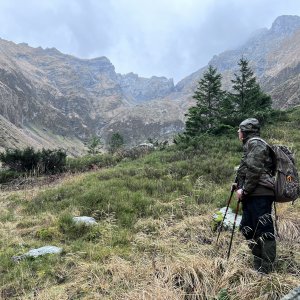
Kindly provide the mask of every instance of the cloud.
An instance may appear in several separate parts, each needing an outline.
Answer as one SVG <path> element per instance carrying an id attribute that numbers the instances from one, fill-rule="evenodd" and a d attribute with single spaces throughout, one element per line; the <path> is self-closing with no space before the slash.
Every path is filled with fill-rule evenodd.
<path id="1" fill-rule="evenodd" d="M 207 64 L 212 56 L 225 50 L 234 48 L 245 41 L 252 31 L 262 27 L 270 27 L 273 20 L 278 16 L 284 14 L 300 14 L 300 0 L 201 0 L 84 0 L 74 0 L 70 1 L 58 0 L 12 0 L 8 1 L 0 0 L 0 37 L 17 42 L 26 42 L 32 46 L 55 47 L 65 53 L 71 54 L 84 58 L 90 58 L 98 56 L 107 56 L 116 67 L 116 71 L 121 73 L 134 72 L 147 77 L 153 75 L 172 77 L 178 80 Z"/>

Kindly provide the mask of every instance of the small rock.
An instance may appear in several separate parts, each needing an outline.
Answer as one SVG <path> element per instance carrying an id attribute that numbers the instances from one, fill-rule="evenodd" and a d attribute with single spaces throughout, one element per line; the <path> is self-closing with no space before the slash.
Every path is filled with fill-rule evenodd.
<path id="1" fill-rule="evenodd" d="M 288 294 L 282 298 L 280 299 L 283 300 L 300 300 L 300 286 L 298 287 L 293 290 Z"/>
<path id="2" fill-rule="evenodd" d="M 92 225 L 97 224 L 96 220 L 92 217 L 82 216 L 78 217 L 73 217 L 73 221 L 76 223 L 83 223 L 87 225 Z"/>
<path id="3" fill-rule="evenodd" d="M 12 259 L 13 262 L 18 263 L 19 262 L 27 256 L 24 255 L 21 255 L 17 256 L 13 256 Z"/>
<path id="4" fill-rule="evenodd" d="M 154 147 L 155 146 L 151 143 L 142 143 L 137 146 L 139 147 L 154 148 Z"/>

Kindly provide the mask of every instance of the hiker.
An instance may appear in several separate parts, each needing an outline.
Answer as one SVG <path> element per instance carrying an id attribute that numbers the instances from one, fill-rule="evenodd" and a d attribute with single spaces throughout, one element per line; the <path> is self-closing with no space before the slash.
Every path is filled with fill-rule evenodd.
<path id="1" fill-rule="evenodd" d="M 272 160 L 270 150 L 266 143 L 257 139 L 251 139 L 260 136 L 260 125 L 257 119 L 250 118 L 243 121 L 239 126 L 238 134 L 240 140 L 243 144 L 243 149 L 244 153 L 239 167 L 237 173 L 237 183 L 233 186 L 236 190 L 238 200 L 242 202 L 242 207 L 243 211 L 240 229 L 246 239 L 254 257 L 254 268 L 261 273 L 268 273 L 272 271 L 276 255 L 276 243 L 274 233 L 274 227 L 271 215 L 272 204 L 275 200 L 274 187 L 274 183 L 272 177 Z"/>

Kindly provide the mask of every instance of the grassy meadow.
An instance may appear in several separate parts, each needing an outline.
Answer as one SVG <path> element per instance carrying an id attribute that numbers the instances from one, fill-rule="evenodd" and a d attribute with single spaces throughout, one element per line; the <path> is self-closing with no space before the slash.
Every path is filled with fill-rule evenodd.
<path id="1" fill-rule="evenodd" d="M 195 299 L 222 300 L 279 299 L 295 287 L 300 286 L 300 201 L 296 201 L 294 205 L 288 204 L 277 205 L 279 233 L 276 272 L 266 276 L 259 275 L 251 267 L 252 257 L 242 236 L 236 231 L 230 260 L 225 259 L 231 233 L 223 231 L 218 248 L 215 244 L 216 234 L 213 230 L 212 215 L 219 208 L 225 206 L 235 174 L 234 167 L 238 165 L 242 154 L 242 146 L 233 132 L 227 136 L 213 137 L 204 137 L 188 147 L 177 145 L 170 146 L 163 150 L 157 150 L 136 159 L 117 159 L 108 155 L 91 158 L 83 158 L 70 161 L 72 172 L 65 174 L 50 184 L 0 191 L 0 299 L 63 299 L 67 300 L 92 299 L 190 300 Z M 295 153 L 300 168 L 300 109 L 294 109 L 279 121 L 264 128 L 261 136 L 271 143 L 280 143 L 290 146 Z M 22 254 L 33 248 L 41 247 L 46 245 L 62 246 L 63 252 L 59 255 L 52 255 L 13 262 L 12 256 Z M 72 216 L 93 216 L 97 221 L 97 225 L 91 226 L 73 224 Z M 97 166 L 96 170 L 85 172 L 91 162 Z"/>

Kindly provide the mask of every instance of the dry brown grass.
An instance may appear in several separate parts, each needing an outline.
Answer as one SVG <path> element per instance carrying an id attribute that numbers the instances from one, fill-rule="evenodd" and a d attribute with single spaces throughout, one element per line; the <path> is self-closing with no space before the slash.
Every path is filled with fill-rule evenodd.
<path id="1" fill-rule="evenodd" d="M 282 240 L 293 242 L 296 241 L 300 241 L 300 222 L 299 213 L 300 207 L 299 200 L 292 205 L 290 204 L 279 204 L 277 205 L 278 227 L 279 235 Z"/>
<path id="2" fill-rule="evenodd" d="M 97 253 L 103 251 L 102 242 L 81 244 L 84 248 L 78 250 L 75 246 L 60 244 L 67 250 L 61 261 L 53 265 L 54 276 L 48 278 L 42 276 L 30 281 L 31 289 L 25 288 L 18 278 L 0 287 L 2 299 L 46 300 L 51 299 L 73 300 L 77 299 L 132 300 L 210 300 L 217 299 L 221 289 L 226 290 L 231 300 L 276 300 L 293 288 L 300 285 L 300 276 L 299 203 L 293 207 L 286 205 L 278 209 L 280 236 L 278 243 L 278 257 L 279 265 L 276 272 L 266 276 L 258 275 L 251 267 L 251 256 L 244 240 L 238 232 L 235 236 L 230 261 L 225 259 L 229 242 L 229 232 L 222 233 L 218 247 L 215 244 L 215 234 L 211 229 L 210 223 L 213 208 L 208 206 L 204 207 L 185 215 L 184 219 L 176 220 L 172 215 L 159 219 L 142 219 L 136 223 L 129 254 L 121 256 L 110 252 L 100 260 L 96 260 Z M 14 209 L 12 218 L 1 222 L 0 233 L 2 244 L 8 246 L 33 243 L 35 231 L 46 226 L 52 226 L 57 220 L 56 214 L 46 213 L 36 218 L 25 214 L 17 204 Z M 1 210 L 9 212 L 11 193 L 1 193 Z M 38 192 L 35 189 L 17 192 L 16 196 L 21 196 L 24 201 L 29 201 Z M 80 181 L 82 176 L 72 177 L 65 180 Z M 24 278 L 30 276 L 28 269 L 24 270 Z"/>

